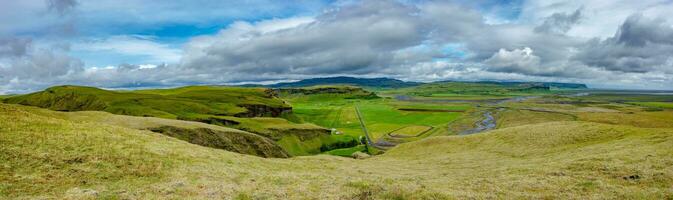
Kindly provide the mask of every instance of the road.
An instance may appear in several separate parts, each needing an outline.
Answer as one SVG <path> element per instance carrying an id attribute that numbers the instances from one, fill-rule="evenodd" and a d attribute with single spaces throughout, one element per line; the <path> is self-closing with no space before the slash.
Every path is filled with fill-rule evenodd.
<path id="1" fill-rule="evenodd" d="M 360 111 L 358 106 L 355 106 L 356 113 L 362 129 L 365 134 L 365 136 L 369 147 L 370 146 L 381 150 L 385 150 L 386 148 L 380 146 L 371 139 L 370 134 L 369 134 L 367 129 L 362 115 Z"/>

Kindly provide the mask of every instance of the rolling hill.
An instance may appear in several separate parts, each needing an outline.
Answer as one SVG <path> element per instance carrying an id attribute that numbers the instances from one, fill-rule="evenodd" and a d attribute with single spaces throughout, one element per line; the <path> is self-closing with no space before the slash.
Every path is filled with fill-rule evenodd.
<path id="1" fill-rule="evenodd" d="M 150 116 L 175 119 L 184 118 L 201 114 L 206 115 L 247 117 L 259 117 L 263 116 L 278 117 L 283 113 L 291 111 L 291 107 L 287 105 L 281 100 L 276 98 L 272 90 L 260 88 L 247 88 L 200 86 L 192 86 L 170 89 L 141 90 L 129 91 L 113 91 L 90 87 L 76 86 L 55 86 L 42 91 L 25 95 L 18 95 L 4 99 L 3 102 L 42 107 L 62 111 L 80 111 L 89 110 L 106 111 L 112 113 L 139 116 Z"/>
<path id="2" fill-rule="evenodd" d="M 277 97 L 276 91 L 262 88 L 223 87 L 213 86 L 192 86 L 169 89 L 137 90 L 131 91 L 113 91 L 90 87 L 74 86 L 57 86 L 42 91 L 24 95 L 13 96 L 2 100 L 7 103 L 35 106 L 58 111 L 103 111 L 115 114 L 195 121 L 238 129 L 271 139 L 292 156 L 316 154 L 321 152 L 321 146 L 329 146 L 338 143 L 348 143 L 356 138 L 330 135 L 330 130 L 312 124 L 291 122 L 281 117 L 292 118 L 292 107 Z M 185 134 L 200 137 L 218 135 L 222 134 L 195 132 L 191 130 L 181 130 L 171 127 L 154 127 L 156 131 L 180 138 Z M 237 141 L 255 144 L 261 141 L 252 138 Z M 283 157 L 283 152 L 277 154 L 261 153 L 265 155 L 275 155 Z M 174 133 L 180 130 L 180 134 Z"/>
<path id="3" fill-rule="evenodd" d="M 287 159 L 264 159 L 196 145 L 157 133 L 110 124 L 57 117 L 54 111 L 4 104 L 0 106 L 0 198 L 17 199 L 49 198 L 62 199 L 102 198 L 107 199 L 211 199 L 223 198 L 246 199 L 453 199 L 500 199 L 504 198 L 525 199 L 670 199 L 673 195 L 673 156 L 673 128 L 644 128 L 583 122 L 553 122 L 505 128 L 471 136 L 440 136 L 403 144 L 382 155 L 363 160 L 358 160 L 329 156 L 298 157 Z"/>

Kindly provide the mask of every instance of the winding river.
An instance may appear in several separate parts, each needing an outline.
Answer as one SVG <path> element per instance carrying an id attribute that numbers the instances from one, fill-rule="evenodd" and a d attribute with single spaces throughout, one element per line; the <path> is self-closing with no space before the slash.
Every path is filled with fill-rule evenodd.
<path id="1" fill-rule="evenodd" d="M 513 102 L 519 102 L 530 99 L 534 98 L 538 98 L 540 96 L 525 96 L 509 98 L 501 99 L 477 100 L 456 100 L 434 99 L 417 99 L 413 97 L 405 95 L 397 95 L 394 99 L 402 101 L 425 102 L 438 102 L 461 103 L 480 103 L 485 104 L 491 106 L 495 106 L 506 103 Z M 504 108 L 499 108 L 495 109 L 487 110 L 483 113 L 483 119 L 476 122 L 474 128 L 458 133 L 461 135 L 466 135 L 478 133 L 490 130 L 495 129 L 497 124 L 495 116 L 500 111 L 504 110 Z"/>

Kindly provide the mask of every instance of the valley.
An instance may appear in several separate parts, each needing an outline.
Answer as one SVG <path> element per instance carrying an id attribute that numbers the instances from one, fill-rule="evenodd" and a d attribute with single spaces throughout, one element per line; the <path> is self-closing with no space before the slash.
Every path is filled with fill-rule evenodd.
<path id="1" fill-rule="evenodd" d="M 439 200 L 529 200 L 577 199 L 582 200 L 673 200 L 673 11 L 673 0 L 633 1 L 575 1 L 353 0 L 283 1 L 263 0 L 225 1 L 221 0 L 173 1 L 139 0 L 0 0 L 0 200 Z"/>
<path id="2" fill-rule="evenodd" d="M 0 107 L 1 159 L 5 161 L 0 167 L 0 196 L 7 198 L 101 198 L 162 199 L 166 198 L 301 199 L 307 198 L 344 199 L 559 198 L 608 198 L 663 199 L 673 196 L 673 151 L 673 110 L 668 106 L 673 100 L 671 95 L 593 93 L 591 89 L 573 87 L 553 89 L 533 83 L 489 83 L 451 82 L 400 84 L 404 86 L 390 87 L 339 83 L 296 87 L 265 88 L 261 86 L 192 86 L 179 88 L 124 91 L 75 86 L 57 86 L 35 93 L 3 97 Z"/>

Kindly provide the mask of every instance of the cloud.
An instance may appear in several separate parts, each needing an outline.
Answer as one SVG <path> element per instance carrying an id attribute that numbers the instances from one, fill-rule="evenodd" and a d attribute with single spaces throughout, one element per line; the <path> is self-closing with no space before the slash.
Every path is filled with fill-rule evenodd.
<path id="1" fill-rule="evenodd" d="M 671 5 L 654 0 L 620 3 L 593 0 L 583 1 L 524 1 L 506 5 L 484 1 L 340 1 L 325 9 L 319 9 L 327 3 L 289 4 L 278 1 L 248 1 L 244 3 L 175 1 L 158 4 L 149 0 L 131 1 L 124 4 L 108 0 L 94 1 L 50 0 L 46 1 L 11 1 L 1 7 L 0 33 L 0 93 L 30 91 L 56 84 L 76 84 L 107 87 L 175 86 L 189 84 L 218 84 L 238 82 L 292 80 L 322 76 L 346 75 L 367 77 L 384 76 L 410 80 L 430 81 L 447 79 L 466 80 L 521 80 L 585 82 L 597 85 L 621 87 L 633 86 L 668 88 L 673 84 L 673 41 L 673 30 L 667 19 Z M 153 32 L 174 25 L 184 26 L 225 28 L 192 38 L 194 29 L 166 29 L 178 32 L 169 37 Z M 76 25 L 83 35 L 54 34 L 55 30 L 65 30 Z M 17 9 L 23 12 L 6 12 Z M 642 15 L 631 15 L 640 11 Z"/>
<path id="2" fill-rule="evenodd" d="M 56 12 L 60 15 L 62 16 L 73 10 L 78 4 L 79 3 L 75 0 L 46 0 L 48 9 Z"/>
<path id="3" fill-rule="evenodd" d="M 654 71 L 673 74 L 673 27 L 667 23 L 662 19 L 649 19 L 639 14 L 635 14 L 627 18 L 617 31 L 614 36 L 603 40 L 595 39 L 589 41 L 581 47 L 581 51 L 573 58 L 589 66 L 600 68 L 612 71 L 639 73 L 644 73 Z"/>
<path id="4" fill-rule="evenodd" d="M 104 39 L 92 39 L 74 43 L 72 46 L 73 51 L 84 52 L 91 54 L 97 53 L 106 56 L 114 55 L 120 60 L 126 57 L 142 57 L 143 62 L 148 63 L 175 63 L 179 61 L 182 55 L 182 51 L 177 47 L 173 47 L 167 44 L 161 43 L 157 41 L 152 37 L 137 35 L 118 35 L 114 36 L 111 36 Z M 92 59 L 102 59 L 97 56 Z"/>
<path id="5" fill-rule="evenodd" d="M 78 73 L 84 70 L 84 65 L 80 60 L 63 53 L 63 49 L 53 49 L 42 47 L 36 47 L 32 45 L 32 41 L 20 38 L 5 38 L 6 42 L 0 43 L 0 49 L 4 50 L 8 49 L 7 53 L 0 57 L 0 85 L 9 85 L 13 87 L 4 89 L 10 91 L 19 90 L 45 85 L 57 83 L 61 81 L 70 79 L 70 76 Z M 0 91 L 1 94 L 8 91 Z"/>
<path id="6" fill-rule="evenodd" d="M 500 72 L 514 72 L 526 74 L 535 74 L 539 73 L 540 58 L 533 54 L 533 50 L 529 47 L 525 47 L 520 49 L 514 49 L 510 51 L 505 49 L 501 49 L 491 57 L 484 61 L 484 64 L 488 65 L 490 70 Z"/>
<path id="7" fill-rule="evenodd" d="M 578 24 L 582 16 L 582 9 L 580 8 L 571 14 L 561 13 L 555 13 L 545 19 L 543 23 L 533 29 L 537 32 L 542 32 L 556 34 L 565 34 L 569 30 L 575 25 Z"/>
<path id="8" fill-rule="evenodd" d="M 25 38 L 0 38 L 0 58 L 5 56 L 12 57 L 16 57 L 21 56 L 26 54 L 27 49 L 28 49 L 31 42 L 31 39 Z"/>
<path id="9" fill-rule="evenodd" d="M 367 1 L 328 11 L 310 20 L 288 19 L 257 23 L 237 22 L 213 36 L 199 37 L 188 43 L 183 61 L 183 67 L 229 73 L 234 72 L 282 74 L 323 74 L 342 73 L 363 74 L 373 72 L 387 66 L 396 51 L 421 44 L 424 39 L 426 28 L 421 20 L 413 15 L 417 10 L 413 7 L 388 1 Z M 278 29 L 268 30 L 270 24 L 287 24 Z"/>

